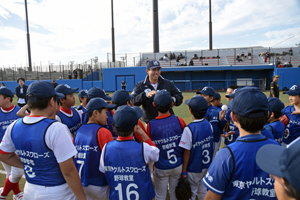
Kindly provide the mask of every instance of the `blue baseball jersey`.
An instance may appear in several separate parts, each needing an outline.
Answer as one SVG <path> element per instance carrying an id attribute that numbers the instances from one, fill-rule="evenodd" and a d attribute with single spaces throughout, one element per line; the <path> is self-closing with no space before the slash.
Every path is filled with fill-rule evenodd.
<path id="1" fill-rule="evenodd" d="M 61 172 L 59 165 L 53 152 L 46 146 L 45 139 L 45 134 L 49 126 L 51 125 L 55 126 L 56 120 L 52 120 L 47 118 L 45 118 L 40 121 L 36 123 L 31 125 L 23 123 L 22 119 L 20 119 L 15 123 L 11 133 L 11 137 L 16 149 L 16 153 L 20 158 L 23 164 L 26 179 L 29 183 L 44 186 L 58 186 L 66 182 Z M 44 172 L 47 171 L 47 173 Z"/>
<path id="2" fill-rule="evenodd" d="M 209 167 L 212 161 L 213 156 L 214 146 L 213 133 L 211 125 L 205 118 L 204 120 L 193 122 L 187 125 L 187 126 L 190 130 L 192 134 L 192 145 L 190 157 L 188 164 L 187 170 L 188 172 L 201 173 L 203 169 L 205 169 Z"/>
<path id="3" fill-rule="evenodd" d="M 156 146 L 160 149 L 159 160 L 155 163 L 155 167 L 159 169 L 172 169 L 177 167 L 182 164 L 183 150 L 179 145 L 182 134 L 182 130 L 179 119 L 175 115 L 170 115 L 169 117 L 157 119 L 154 119 L 149 122 L 150 133 L 151 139 Z"/>
<path id="4" fill-rule="evenodd" d="M 80 104 L 77 108 L 77 110 L 82 110 L 83 111 L 82 118 L 82 125 L 86 124 L 88 121 L 87 113 L 84 112 L 86 112 L 86 108 L 85 108 L 81 105 Z"/>
<path id="5" fill-rule="evenodd" d="M 300 135 L 300 114 L 292 114 L 294 115 L 290 114 L 295 111 L 295 110 L 294 106 L 287 106 L 287 107 L 283 109 L 282 113 L 287 115 L 289 122 L 287 126 L 286 125 L 286 130 L 287 134 L 284 136 L 283 141 L 284 143 L 288 144 L 292 142 L 293 140 L 297 139 Z"/>
<path id="6" fill-rule="evenodd" d="M 256 135 L 249 135 L 240 137 L 226 148 L 221 149 L 217 154 L 202 182 L 207 188 L 218 195 L 222 195 L 222 199 L 226 200 L 237 199 L 277 199 L 276 196 L 274 186 L 274 181 L 269 176 L 269 174 L 261 170 L 257 165 L 255 160 L 257 151 L 264 145 L 271 144 L 279 145 L 275 140 L 271 140 L 260 134 Z"/>
<path id="7" fill-rule="evenodd" d="M 3 137 L 8 126 L 17 119 L 20 117 L 16 115 L 18 114 L 17 113 L 20 109 L 20 107 L 18 106 L 14 106 L 14 108 L 8 112 L 3 112 L 1 108 L 0 111 L 0 141 L 2 141 Z"/>
<path id="8" fill-rule="evenodd" d="M 269 131 L 273 134 L 274 138 L 274 140 L 278 142 L 281 146 L 283 139 L 285 127 L 284 124 L 280 121 L 279 120 L 268 124 L 264 126 L 264 130 L 265 129 Z"/>
<path id="9" fill-rule="evenodd" d="M 107 181 L 110 186 L 110 199 L 118 200 L 125 199 L 136 199 L 151 200 L 154 198 L 155 194 L 149 170 L 144 160 L 143 155 L 143 143 L 139 143 L 133 140 L 121 141 L 116 140 L 107 143 L 104 153 L 104 168 Z"/>
<path id="10" fill-rule="evenodd" d="M 269 130 L 265 129 L 263 129 L 262 131 L 261 129 L 261 134 L 270 139 L 274 140 L 274 136 Z"/>
<path id="11" fill-rule="evenodd" d="M 107 123 L 104 127 L 108 129 L 112 134 L 112 136 L 114 140 L 117 139 L 118 136 L 115 132 L 114 134 L 112 123 L 113 125 L 113 116 L 111 112 L 112 111 L 107 111 L 107 117 L 108 115 L 107 122 Z"/>
<path id="12" fill-rule="evenodd" d="M 78 152 L 75 157 L 74 162 L 80 175 L 82 186 L 86 187 L 90 185 L 99 186 L 104 186 L 108 185 L 104 174 L 99 171 L 100 158 L 101 154 L 101 150 L 98 143 L 97 133 L 100 128 L 104 128 L 100 125 L 96 124 L 85 124 L 79 128 L 76 134 L 74 141 L 74 145 Z"/>
<path id="13" fill-rule="evenodd" d="M 225 145 L 228 145 L 236 141 L 236 140 L 239 136 L 239 129 L 237 128 L 232 120 L 231 116 L 231 112 L 230 109 L 228 109 L 225 114 L 225 120 L 228 121 L 228 120 L 230 121 L 229 128 L 229 132 L 232 131 L 233 131 L 236 133 L 229 136 L 230 137 L 225 138 L 225 142 L 224 140 Z M 223 130 L 223 134 L 226 134 L 225 130 L 224 132 Z"/>
<path id="14" fill-rule="evenodd" d="M 216 142 L 216 143 L 220 141 L 220 137 L 219 124 L 219 113 L 217 109 L 212 105 L 211 104 L 208 108 L 206 113 L 204 117 L 206 119 L 212 124 L 214 136 L 214 142 Z"/>
<path id="15" fill-rule="evenodd" d="M 72 116 L 67 116 L 63 113 L 61 111 L 57 114 L 60 118 L 62 123 L 66 125 L 69 129 L 73 136 L 75 136 L 76 132 L 82 124 L 82 122 L 78 112 L 72 107 L 70 108 L 72 111 Z"/>
<path id="16" fill-rule="evenodd" d="M 222 102 L 220 106 L 215 106 L 215 107 L 218 111 L 218 112 L 222 111 L 222 107 L 223 105 Z"/>

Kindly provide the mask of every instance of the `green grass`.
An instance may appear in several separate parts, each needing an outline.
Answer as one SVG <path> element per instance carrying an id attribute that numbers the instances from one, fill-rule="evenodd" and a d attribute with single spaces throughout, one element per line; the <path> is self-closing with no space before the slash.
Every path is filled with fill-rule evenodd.
<path id="1" fill-rule="evenodd" d="M 192 122 L 192 117 L 189 113 L 188 110 L 188 106 L 184 103 L 186 99 L 189 99 L 193 97 L 193 96 L 197 94 L 194 92 L 183 92 L 183 97 L 184 97 L 182 105 L 181 105 L 178 107 L 174 107 L 173 109 L 176 115 L 180 117 L 188 124 L 191 122 Z M 289 95 L 284 94 L 283 95 L 281 91 L 280 95 L 280 99 L 286 106 L 290 104 L 290 102 L 288 96 Z M 228 103 L 225 97 L 225 92 L 219 92 L 221 96 L 221 102 L 226 105 Z M 3 187 L 5 180 L 5 176 L 4 174 L 0 174 L 0 183 L 1 187 Z M 75 106 L 77 106 L 80 104 L 77 93 L 74 94 L 76 101 Z M 21 190 L 23 190 L 25 181 L 25 179 L 22 179 L 20 182 L 20 186 Z M 12 193 L 11 191 L 7 199 L 8 200 L 12 200 Z M 13 103 L 17 105 L 17 98 L 15 97 L 13 101 Z M 263 92 L 268 96 L 269 96 L 269 91 L 265 91 L 267 92 Z M 3 170 L 4 170 L 1 164 L 0 169 Z M 112 94 L 113 93 L 109 93 L 110 97 Z M 168 197 L 167 197 L 167 200 L 170 198 Z"/>

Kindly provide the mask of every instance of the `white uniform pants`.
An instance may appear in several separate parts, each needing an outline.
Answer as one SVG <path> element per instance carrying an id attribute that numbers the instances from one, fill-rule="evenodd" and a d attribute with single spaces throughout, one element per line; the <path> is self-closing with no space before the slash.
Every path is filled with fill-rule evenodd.
<path id="1" fill-rule="evenodd" d="M 176 189 L 180 176 L 181 178 L 182 170 L 182 165 L 180 165 L 180 166 L 173 169 L 166 170 L 162 170 L 157 168 L 154 169 L 154 175 L 155 193 L 156 193 L 155 200 L 165 200 L 166 198 L 168 188 L 168 184 L 169 184 L 169 188 L 170 200 L 176 200 L 175 191 L 175 187 Z"/>
<path id="2" fill-rule="evenodd" d="M 196 196 L 198 196 L 198 200 L 203 200 L 207 192 L 207 191 L 206 187 L 202 184 L 202 180 L 206 174 L 207 170 L 208 169 L 203 169 L 201 173 L 194 173 L 188 172 L 188 179 L 190 183 L 192 192 L 192 198 L 190 199 L 195 200 L 196 198 Z"/>
<path id="3" fill-rule="evenodd" d="M 106 186 L 101 187 L 99 186 L 90 185 L 86 187 L 83 187 L 84 191 L 86 195 L 86 199 L 89 200 L 109 200 L 109 196 L 110 188 L 108 185 Z"/>

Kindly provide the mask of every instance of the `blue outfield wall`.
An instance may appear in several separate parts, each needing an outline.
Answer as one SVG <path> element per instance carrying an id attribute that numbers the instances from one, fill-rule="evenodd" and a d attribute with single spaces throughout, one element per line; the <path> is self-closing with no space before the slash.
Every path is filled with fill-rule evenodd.
<path id="1" fill-rule="evenodd" d="M 291 86 L 300 84 L 300 68 L 276 68 L 274 72 L 274 74 L 276 74 L 280 76 L 279 80 L 278 81 L 279 87 L 281 91 L 285 86 L 288 90 Z"/>
<path id="2" fill-rule="evenodd" d="M 205 86 L 210 86 L 218 90 L 225 90 L 228 86 L 232 84 L 236 84 L 236 78 L 248 78 L 257 80 L 262 78 L 266 79 L 266 84 L 268 89 L 272 78 L 274 69 L 273 65 L 254 65 L 250 66 L 221 66 L 211 67 L 213 66 L 205 67 L 179 67 L 161 68 L 161 75 L 165 78 L 173 81 L 178 88 L 183 91 L 192 90 L 196 90 L 201 89 Z M 142 80 L 144 80 L 147 74 L 146 71 L 146 67 L 128 67 L 124 68 L 107 68 L 103 69 L 103 88 L 107 91 L 114 91 L 121 88 L 121 81 L 124 80 L 127 84 L 126 90 L 131 92 L 136 83 Z M 260 82 L 256 81 L 252 83 L 259 88 L 259 83 Z"/>

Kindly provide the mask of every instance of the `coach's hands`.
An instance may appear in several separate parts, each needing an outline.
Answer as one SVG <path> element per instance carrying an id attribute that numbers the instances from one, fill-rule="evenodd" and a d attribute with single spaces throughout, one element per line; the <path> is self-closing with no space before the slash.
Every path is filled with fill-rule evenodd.
<path id="1" fill-rule="evenodd" d="M 236 131 L 230 131 L 225 134 L 221 134 L 222 137 L 226 138 L 236 133 L 234 132 Z"/>
<path id="2" fill-rule="evenodd" d="M 148 98 L 152 97 L 157 93 L 155 92 L 157 91 L 153 90 L 149 92 L 148 91 L 147 96 Z"/>

